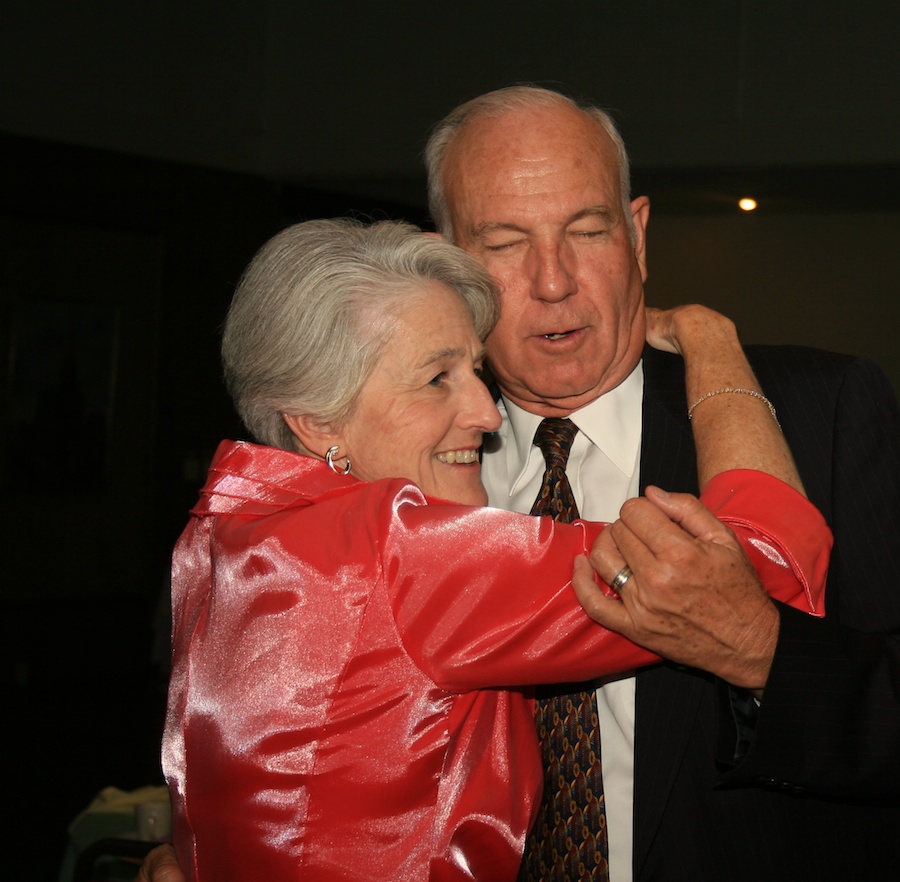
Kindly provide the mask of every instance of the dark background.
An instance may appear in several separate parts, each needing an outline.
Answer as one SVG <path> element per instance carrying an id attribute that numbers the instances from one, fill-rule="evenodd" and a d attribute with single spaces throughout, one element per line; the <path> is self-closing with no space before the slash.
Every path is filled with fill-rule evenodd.
<path id="1" fill-rule="evenodd" d="M 897 279 L 900 268 L 900 13 L 894 0 L 743 0 L 576 2 L 339 3 L 85 0 L 78 3 L 8 0 L 0 10 L 0 344 L 4 355 L 0 391 L 0 505 L 3 541 L 3 686 L 12 709 L 7 761 L 13 854 L 34 879 L 55 879 L 71 819 L 103 787 L 160 783 L 158 747 L 165 691 L 165 597 L 168 557 L 218 440 L 241 433 L 219 380 L 218 329 L 241 269 L 268 236 L 294 220 L 354 212 L 428 224 L 420 155 L 429 127 L 457 103 L 491 88 L 524 81 L 553 86 L 608 108 L 619 122 L 633 157 L 635 192 L 651 196 L 648 300 L 660 306 L 698 299 L 733 315 L 748 342 L 802 342 L 875 357 L 900 388 Z M 744 216 L 734 205 L 743 194 L 760 200 L 758 212 Z"/>

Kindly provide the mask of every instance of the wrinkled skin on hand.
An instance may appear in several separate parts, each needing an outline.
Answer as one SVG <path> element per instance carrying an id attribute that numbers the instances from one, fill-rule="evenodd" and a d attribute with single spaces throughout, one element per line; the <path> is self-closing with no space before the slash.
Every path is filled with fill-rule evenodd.
<path id="1" fill-rule="evenodd" d="M 589 560 L 583 556 L 577 560 L 572 584 L 583 607 L 592 619 L 673 661 L 709 671 L 735 685 L 760 691 L 765 685 L 777 640 L 779 615 L 731 530 L 714 517 L 696 498 L 688 494 L 673 494 L 650 486 L 645 498 L 628 500 L 622 508 L 620 519 L 597 538 Z M 610 597 L 594 582 L 591 564 L 603 580 L 609 583 L 627 562 L 634 574 L 623 586 L 618 597 Z"/>
<path id="2" fill-rule="evenodd" d="M 166 844 L 157 847 L 147 854 L 134 882 L 186 882 L 186 878 L 178 862 L 174 848 L 170 845 Z"/>

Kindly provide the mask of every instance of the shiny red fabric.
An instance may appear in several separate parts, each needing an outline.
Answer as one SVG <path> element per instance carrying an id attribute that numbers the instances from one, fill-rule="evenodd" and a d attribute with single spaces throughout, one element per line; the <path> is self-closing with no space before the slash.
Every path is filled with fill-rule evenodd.
<path id="1" fill-rule="evenodd" d="M 574 557 L 588 550 L 603 525 L 576 522 L 572 526 L 496 510 L 465 507 L 430 500 L 404 479 L 366 483 L 334 474 L 320 461 L 272 448 L 224 441 L 215 456 L 207 485 L 175 550 L 173 572 L 174 656 L 163 757 L 175 809 L 175 844 L 189 879 L 216 882 L 259 880 L 513 880 L 541 787 L 542 775 L 528 686 L 611 674 L 653 661 L 654 656 L 591 622 L 581 611 L 569 583 Z M 730 472 L 712 482 L 702 498 L 721 518 L 732 521 L 774 595 L 818 613 L 831 538 L 819 512 L 784 484 L 756 472 Z"/>

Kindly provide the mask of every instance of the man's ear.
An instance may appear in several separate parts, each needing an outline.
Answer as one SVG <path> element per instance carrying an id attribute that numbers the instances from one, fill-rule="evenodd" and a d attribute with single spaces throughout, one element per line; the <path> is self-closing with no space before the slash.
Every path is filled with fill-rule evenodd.
<path id="1" fill-rule="evenodd" d="M 444 238 L 442 234 L 438 232 L 428 231 L 423 231 L 421 235 L 431 238 L 433 238 L 444 241 Z"/>
<path id="2" fill-rule="evenodd" d="M 635 234 L 635 253 L 641 272 L 643 281 L 647 281 L 646 246 L 646 233 L 650 210 L 650 202 L 648 197 L 642 196 L 634 199 L 631 203 L 632 218 Z"/>
<path id="3" fill-rule="evenodd" d="M 306 450 L 323 458 L 327 450 L 339 442 L 339 433 L 335 432 L 330 424 L 324 424 L 306 414 L 297 415 L 283 414 L 283 419 L 290 430 L 298 439 Z"/>

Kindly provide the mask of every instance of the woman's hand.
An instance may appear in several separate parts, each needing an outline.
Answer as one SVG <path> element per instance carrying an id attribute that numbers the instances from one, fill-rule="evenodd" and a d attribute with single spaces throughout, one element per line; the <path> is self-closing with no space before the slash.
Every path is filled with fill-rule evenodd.
<path id="1" fill-rule="evenodd" d="M 771 403 L 767 399 L 744 354 L 734 323 L 726 317 L 701 305 L 688 305 L 666 310 L 646 308 L 646 339 L 656 349 L 682 354 L 685 367 L 686 407 L 696 442 L 699 486 L 701 491 L 713 476 L 729 469 L 753 469 L 771 474 L 803 493 L 804 489 Z"/>
<path id="2" fill-rule="evenodd" d="M 692 344 L 700 345 L 725 339 L 731 341 L 737 339 L 734 323 L 726 317 L 702 305 L 692 304 L 665 310 L 650 307 L 646 307 L 646 338 L 649 345 L 659 350 L 682 354 Z"/>
<path id="3" fill-rule="evenodd" d="M 180 866 L 174 849 L 171 845 L 165 844 L 155 848 L 147 854 L 134 882 L 185 882 L 185 877 Z"/>

